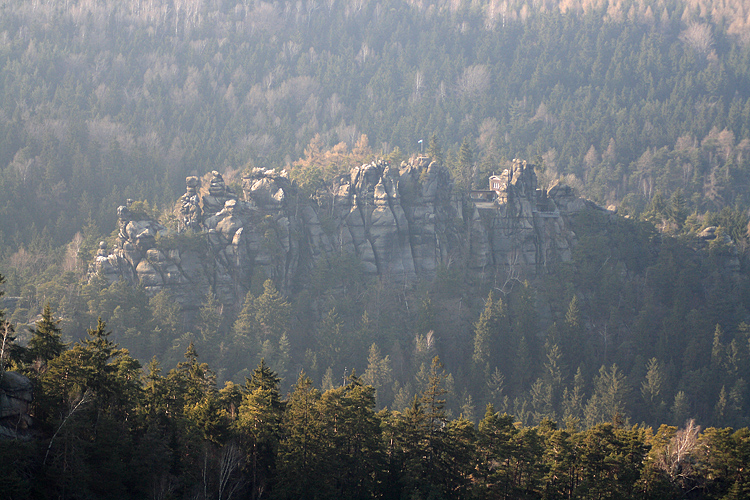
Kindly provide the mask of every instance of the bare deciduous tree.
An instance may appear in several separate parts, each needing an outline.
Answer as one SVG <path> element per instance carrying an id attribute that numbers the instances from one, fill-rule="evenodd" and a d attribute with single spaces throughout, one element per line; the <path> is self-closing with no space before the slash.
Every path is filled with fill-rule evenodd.
<path id="1" fill-rule="evenodd" d="M 487 66 L 483 65 L 473 65 L 466 68 L 457 83 L 457 87 L 459 95 L 471 98 L 476 98 L 481 96 L 489 90 L 491 82 L 491 75 Z"/>
<path id="2" fill-rule="evenodd" d="M 60 431 L 67 422 L 79 409 L 87 404 L 91 399 L 91 392 L 87 389 L 81 396 L 79 400 L 71 408 L 68 413 L 63 419 L 59 426 L 53 435 L 48 445 L 42 465 L 45 465 L 49 454 L 55 439 Z"/>
<path id="3" fill-rule="evenodd" d="M 683 483 L 694 473 L 691 458 L 698 444 L 698 435 L 701 427 L 696 425 L 694 420 L 690 419 L 686 424 L 685 428 L 677 430 L 671 438 L 669 442 L 660 452 L 657 458 L 657 466 L 670 476 L 672 482 Z"/>
<path id="4" fill-rule="evenodd" d="M 243 454 L 237 445 L 233 443 L 229 443 L 223 449 L 219 465 L 218 499 L 223 500 L 226 492 L 226 500 L 230 500 L 234 494 L 242 486 L 242 480 L 238 478 L 233 477 L 234 473 L 240 469 L 243 461 Z"/>
<path id="5" fill-rule="evenodd" d="M 702 54 L 708 54 L 714 44 L 710 25 L 696 22 L 690 22 L 687 27 L 680 35 L 680 39 L 690 47 Z"/>

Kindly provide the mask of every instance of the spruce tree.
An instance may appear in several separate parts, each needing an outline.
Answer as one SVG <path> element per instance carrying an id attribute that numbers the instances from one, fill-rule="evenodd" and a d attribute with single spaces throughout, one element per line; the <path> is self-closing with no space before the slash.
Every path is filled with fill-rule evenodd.
<path id="1" fill-rule="evenodd" d="M 282 498 L 327 498 L 325 489 L 326 464 L 322 462 L 324 443 L 323 439 L 324 435 L 319 403 L 321 396 L 319 391 L 314 387 L 312 381 L 302 372 L 288 400 L 283 420 L 284 433 L 279 445 L 277 476 L 278 485 L 275 491 Z"/>
<path id="2" fill-rule="evenodd" d="M 442 149 L 440 145 L 436 134 L 431 134 L 427 151 L 427 155 L 434 161 L 436 161 L 441 166 L 444 162 L 444 157 Z"/>
<path id="3" fill-rule="evenodd" d="M 242 446 L 248 456 L 248 466 L 250 470 L 250 486 L 253 498 L 260 498 L 269 485 L 274 473 L 276 465 L 276 458 L 281 437 L 281 425 L 285 406 L 280 397 L 278 375 L 269 368 L 263 358 L 258 366 L 253 372 L 251 378 L 246 381 L 245 388 L 245 393 L 238 411 L 239 416 L 236 427 L 242 439 Z"/>
<path id="4" fill-rule="evenodd" d="M 28 343 L 28 358 L 30 362 L 39 361 L 44 365 L 49 361 L 59 356 L 65 349 L 65 345 L 62 341 L 61 336 L 61 330 L 59 327 L 60 320 L 55 320 L 53 317 L 50 304 L 46 303 L 43 310 L 42 317 L 31 331 L 32 336 Z"/>
<path id="5" fill-rule="evenodd" d="M 472 189 L 474 182 L 474 156 L 468 137 L 464 137 L 459 152 L 457 179 L 462 183 L 465 189 Z"/>

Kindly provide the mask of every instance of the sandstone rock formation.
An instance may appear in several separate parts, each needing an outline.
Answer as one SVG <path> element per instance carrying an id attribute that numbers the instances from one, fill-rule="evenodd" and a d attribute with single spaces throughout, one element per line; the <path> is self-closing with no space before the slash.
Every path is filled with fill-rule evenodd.
<path id="1" fill-rule="evenodd" d="M 555 183 L 549 190 L 539 189 L 533 168 L 524 161 L 514 160 L 511 168 L 504 171 L 497 177 L 501 183 L 495 199 L 489 202 L 483 200 L 473 203 L 470 216 L 469 267 L 477 269 L 486 267 L 505 268 L 505 273 L 528 272 L 539 272 L 551 264 L 570 261 L 571 249 L 576 237 L 570 227 L 569 217 L 585 209 L 604 210 L 594 203 L 576 196 L 571 187 Z"/>
<path id="2" fill-rule="evenodd" d="M 28 430 L 32 423 L 32 419 L 29 415 L 29 408 L 33 398 L 33 388 L 30 379 L 16 372 L 6 371 L 0 373 L 0 438 L 15 439 L 24 439 L 28 437 Z"/>
<path id="3" fill-rule="evenodd" d="M 356 255 L 365 273 L 409 281 L 419 277 L 432 278 L 440 267 L 463 261 L 475 272 L 540 273 L 551 263 L 569 260 L 575 238 L 568 221 L 570 216 L 583 209 L 603 210 L 594 204 L 576 197 L 569 187 L 555 184 L 549 191 L 539 190 L 533 168 L 518 160 L 500 175 L 501 187 L 478 198 L 457 196 L 449 170 L 427 157 L 419 157 L 396 166 L 380 160 L 354 168 L 311 197 L 305 197 L 283 171 L 256 169 L 242 180 L 242 198 L 228 189 L 220 173 L 212 171 L 207 195 L 199 196 L 200 180 L 195 176 L 186 178 L 186 193 L 177 201 L 174 212 L 178 224 L 171 229 L 153 220 L 134 220 L 128 206 L 118 208 L 119 239 L 112 251 L 101 245 L 93 269 L 111 282 L 121 279 L 144 286 L 151 294 L 166 288 L 186 309 L 196 308 L 210 290 L 222 304 L 239 305 L 254 279 L 272 279 L 283 292 L 290 293 L 293 284 L 303 284 L 311 268 L 345 253 Z"/>

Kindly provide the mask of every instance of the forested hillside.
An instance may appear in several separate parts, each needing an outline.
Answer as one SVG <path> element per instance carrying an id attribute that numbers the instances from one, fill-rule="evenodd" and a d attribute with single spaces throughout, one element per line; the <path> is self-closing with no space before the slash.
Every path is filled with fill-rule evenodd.
<path id="1" fill-rule="evenodd" d="M 750 281 L 747 242 L 750 170 L 750 11 L 742 1 L 357 1 L 242 2 L 214 0 L 161 1 L 6 1 L 0 9 L 0 272 L 5 276 L 3 304 L 17 340 L 0 355 L 4 367 L 26 372 L 36 385 L 34 440 L 7 484 L 22 493 L 33 476 L 44 491 L 75 491 L 74 496 L 101 495 L 111 482 L 142 499 L 133 457 L 149 455 L 139 466 L 151 470 L 149 495 L 189 494 L 209 487 L 226 499 L 233 485 L 260 498 L 267 487 L 279 498 L 295 497 L 292 473 L 311 466 L 301 488 L 345 496 L 358 488 L 372 496 L 493 496 L 564 497 L 602 486 L 601 496 L 662 498 L 695 490 L 717 498 L 747 490 L 740 455 L 750 417 Z M 466 258 L 444 259 L 429 277 L 402 281 L 365 273 L 362 259 L 342 252 L 317 262 L 290 284 L 251 275 L 249 292 L 232 305 L 221 301 L 216 289 L 195 295 L 195 307 L 187 308 L 166 290 L 157 292 L 89 272 L 101 240 L 110 249 L 118 237 L 118 206 L 127 205 L 135 217 L 177 227 L 173 204 L 185 191 L 185 178 L 219 170 L 228 187 L 242 194 L 242 177 L 270 168 L 318 211 L 320 231 L 331 231 L 334 181 L 366 161 L 397 166 L 422 150 L 451 173 L 452 201 L 469 208 L 468 192 L 524 157 L 542 189 L 557 184 L 613 210 L 582 210 L 569 221 L 576 242 L 568 258 L 528 277 L 508 264 L 472 272 Z M 206 238 L 186 231 L 155 240 L 155 249 L 207 253 Z M 254 228 L 272 255 L 272 220 L 262 217 Z M 471 233 L 470 215 L 449 220 L 454 234 Z M 673 458 L 673 447 L 687 439 L 694 444 L 689 458 Z M 41 348 L 40 328 L 54 332 L 51 352 Z M 340 415 L 347 424 L 369 426 L 338 434 Z M 425 453 L 437 464 L 432 470 L 418 468 Z M 681 429 L 689 419 L 713 430 Z M 348 471 L 354 453 L 365 470 Z M 269 411 L 273 429 L 257 429 Z M 466 468 L 448 471 L 448 457 Z M 336 469 L 341 475 L 323 477 L 318 471 Z M 592 450 L 605 441 L 610 451 Z"/>
<path id="2" fill-rule="evenodd" d="M 484 175 L 514 157 L 543 160 L 548 180 L 572 174 L 583 193 L 603 204 L 625 203 L 630 210 L 641 211 L 658 191 L 667 197 L 680 188 L 690 213 L 746 202 L 750 112 L 750 57 L 746 6 L 741 2 L 603 2 L 555 4 L 551 2 L 309 2 L 244 3 L 228 1 L 162 2 L 5 2 L 1 22 L 0 138 L 2 248 L 5 261 L 19 251 L 10 267 L 20 272 L 49 263 L 49 249 L 69 243 L 77 232 L 109 234 L 114 224 L 113 208 L 129 197 L 161 204 L 180 194 L 186 174 L 255 166 L 282 167 L 298 159 L 316 134 L 321 134 L 324 150 L 342 141 L 351 149 L 363 133 L 376 153 L 411 152 L 435 133 L 450 162 L 457 162 L 458 148 L 465 137 L 474 152 L 475 172 L 464 172 L 464 181 L 483 184 Z M 72 270 L 74 257 L 63 264 Z"/>
<path id="3" fill-rule="evenodd" d="M 156 360 L 145 369 L 113 341 L 101 320 L 78 344 L 63 346 L 59 328 L 48 308 L 36 326 L 28 349 L 14 349 L 11 362 L 35 381 L 34 430 L 14 427 L 27 440 L 0 440 L 0 453 L 4 466 L 0 484 L 5 498 L 198 498 L 205 499 L 246 498 L 309 499 L 422 498 L 482 499 L 487 498 L 644 498 L 743 498 L 747 491 L 748 429 L 702 429 L 690 420 L 684 428 L 624 426 L 619 417 L 584 431 L 572 424 L 562 428 L 546 418 L 535 427 L 524 427 L 489 405 L 477 426 L 463 417 L 449 418 L 444 407 L 448 378 L 438 357 L 431 360 L 417 394 L 403 411 L 376 411 L 376 390 L 353 374 L 342 383 L 321 392 L 304 374 L 300 375 L 287 398 L 281 395 L 278 376 L 262 361 L 242 384 L 229 383 L 217 391 L 215 374 L 190 343 L 179 365 L 165 374 Z"/>

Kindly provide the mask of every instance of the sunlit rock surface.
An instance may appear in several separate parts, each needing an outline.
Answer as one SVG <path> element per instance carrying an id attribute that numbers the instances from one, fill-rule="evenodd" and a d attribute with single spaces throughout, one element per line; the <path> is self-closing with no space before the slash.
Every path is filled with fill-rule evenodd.
<path id="1" fill-rule="evenodd" d="M 120 279 L 143 286 L 151 294 L 167 289 L 184 308 L 196 308 L 210 290 L 222 304 L 235 305 L 242 301 L 253 280 L 272 279 L 285 294 L 304 282 L 310 271 L 318 264 L 331 262 L 342 254 L 356 256 L 366 274 L 407 281 L 434 277 L 439 268 L 463 263 L 470 272 L 533 275 L 545 272 L 552 263 L 569 261 L 575 238 L 569 223 L 570 216 L 585 209 L 604 210 L 576 196 L 570 187 L 555 184 L 549 191 L 538 189 L 534 168 L 519 160 L 495 178 L 495 188 L 462 196 L 456 195 L 448 169 L 427 157 L 419 157 L 397 166 L 380 160 L 351 169 L 312 196 L 304 196 L 286 174 L 257 168 L 241 181 L 242 194 L 234 194 L 217 171 L 211 173 L 207 192 L 197 177 L 186 178 L 186 192 L 176 203 L 171 226 L 151 220 L 136 220 L 127 205 L 118 208 L 119 238 L 111 250 L 102 241 L 92 269 L 111 282 Z"/>

